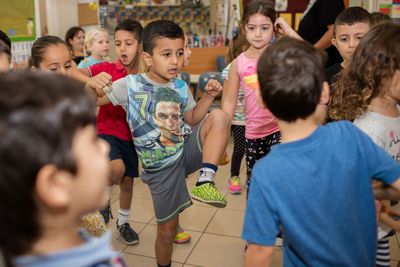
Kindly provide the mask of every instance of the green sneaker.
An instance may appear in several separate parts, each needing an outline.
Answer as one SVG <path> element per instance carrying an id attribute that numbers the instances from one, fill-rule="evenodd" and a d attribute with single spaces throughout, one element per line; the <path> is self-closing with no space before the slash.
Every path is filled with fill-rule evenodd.
<path id="1" fill-rule="evenodd" d="M 218 191 L 213 182 L 209 182 L 211 183 L 205 183 L 201 185 L 197 186 L 194 186 L 191 191 L 191 197 L 196 200 L 217 207 L 222 208 L 226 207 L 227 202 L 225 196 L 224 196 Z"/>

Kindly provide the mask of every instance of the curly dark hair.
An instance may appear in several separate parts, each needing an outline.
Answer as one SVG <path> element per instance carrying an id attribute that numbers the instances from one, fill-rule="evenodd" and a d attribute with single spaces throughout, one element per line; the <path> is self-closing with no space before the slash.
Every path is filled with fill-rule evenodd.
<path id="1" fill-rule="evenodd" d="M 365 113 L 372 99 L 378 96 L 387 94 L 388 85 L 396 71 L 400 66 L 400 25 L 396 25 L 391 23 L 382 23 L 373 27 L 361 41 L 354 53 L 351 61 L 348 67 L 343 70 L 342 74 L 333 85 L 334 88 L 329 106 L 329 114 L 332 119 L 337 120 L 353 120 Z"/>

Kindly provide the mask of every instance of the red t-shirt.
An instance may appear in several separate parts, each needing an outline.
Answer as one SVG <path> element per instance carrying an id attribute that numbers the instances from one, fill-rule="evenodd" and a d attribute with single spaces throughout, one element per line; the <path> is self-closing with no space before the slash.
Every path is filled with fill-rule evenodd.
<path id="1" fill-rule="evenodd" d="M 97 133 L 111 135 L 119 138 L 123 140 L 130 141 L 132 140 L 132 135 L 126 119 L 126 113 L 124 109 L 120 106 L 113 106 L 111 103 L 106 105 L 101 106 L 97 118 Z M 88 68 L 90 73 L 92 77 L 102 72 L 106 72 L 112 76 L 112 80 L 113 82 L 128 75 L 127 71 L 120 62 L 118 59 L 114 62 L 103 62 L 93 65 Z"/>

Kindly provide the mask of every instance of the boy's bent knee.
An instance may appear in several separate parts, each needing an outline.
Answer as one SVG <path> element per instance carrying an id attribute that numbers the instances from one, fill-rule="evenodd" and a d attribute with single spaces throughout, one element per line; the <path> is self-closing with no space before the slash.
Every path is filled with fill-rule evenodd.
<path id="1" fill-rule="evenodd" d="M 211 111 L 208 116 L 211 121 L 212 119 L 212 123 L 217 126 L 226 127 L 228 128 L 230 124 L 230 119 L 228 114 L 224 111 L 220 109 L 215 109 Z"/>

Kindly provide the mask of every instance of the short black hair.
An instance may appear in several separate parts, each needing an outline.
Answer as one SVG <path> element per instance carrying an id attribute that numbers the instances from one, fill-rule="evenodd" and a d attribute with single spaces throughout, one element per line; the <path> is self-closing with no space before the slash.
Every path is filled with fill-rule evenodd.
<path id="1" fill-rule="evenodd" d="M 143 31 L 143 51 L 152 55 L 153 50 L 155 46 L 155 41 L 158 39 L 163 38 L 176 39 L 180 39 L 184 40 L 184 33 L 182 29 L 179 25 L 172 21 L 168 20 L 155 20 L 146 25 Z"/>
<path id="2" fill-rule="evenodd" d="M 156 90 L 154 98 L 155 98 L 155 103 L 154 107 L 156 107 L 158 103 L 163 101 L 166 102 L 171 102 L 180 104 L 181 103 L 181 99 L 179 93 L 176 91 L 170 88 L 166 87 L 161 87 Z"/>
<path id="3" fill-rule="evenodd" d="M 132 19 L 126 19 L 118 23 L 118 24 L 115 29 L 114 34 L 118 31 L 121 30 L 127 31 L 132 33 L 135 34 L 136 39 L 140 45 L 142 38 L 143 29 L 142 25 L 139 22 Z"/>
<path id="4" fill-rule="evenodd" d="M 324 66 L 325 60 L 322 52 L 315 48 L 310 44 L 306 42 L 288 37 L 285 37 L 271 45 L 264 51 L 259 60 L 257 68 L 258 76 L 263 100 L 275 117 L 288 122 L 292 122 L 300 118 L 304 119 L 314 113 L 320 100 L 324 79 Z"/>
<path id="5" fill-rule="evenodd" d="M 364 9 L 356 6 L 357 7 L 350 7 L 344 10 L 336 17 L 333 29 L 333 33 L 334 37 L 336 34 L 336 30 L 337 26 L 342 25 L 353 25 L 357 23 L 368 23 L 371 27 L 373 24 L 372 17 L 370 13 Z"/>
<path id="6" fill-rule="evenodd" d="M 33 243 L 40 237 L 42 230 L 39 223 L 37 201 L 35 194 L 35 187 L 37 175 L 44 165 L 51 164 L 74 175 L 77 173 L 77 163 L 72 148 L 73 140 L 78 130 L 90 125 L 94 125 L 95 119 L 95 103 L 85 90 L 82 83 L 61 75 L 38 72 L 25 71 L 5 74 L 0 74 L 0 170 L 0 211 L 2 215 L 0 222 L 0 228 L 5 230 L 0 231 L 0 249 L 6 257 L 6 261 L 31 249 Z M 11 208 L 12 212 L 8 212 Z"/>
<path id="7" fill-rule="evenodd" d="M 0 40 L 4 42 L 5 44 L 9 46 L 10 50 L 11 48 L 11 41 L 7 34 L 1 30 L 0 31 Z"/>

